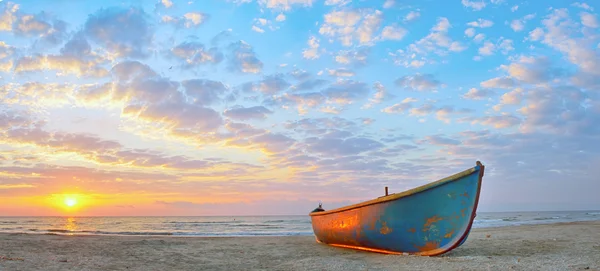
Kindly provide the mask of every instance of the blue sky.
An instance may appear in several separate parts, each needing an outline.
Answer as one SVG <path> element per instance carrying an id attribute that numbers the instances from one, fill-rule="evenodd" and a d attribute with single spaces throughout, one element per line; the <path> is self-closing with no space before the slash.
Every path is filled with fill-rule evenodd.
<path id="1" fill-rule="evenodd" d="M 386 185 L 396 193 L 472 167 L 480 159 L 487 167 L 480 207 L 486 211 L 581 209 L 599 209 L 600 203 L 594 192 L 600 190 L 597 177 L 600 160 L 600 105 L 598 7 L 594 2 L 481 0 L 424 1 L 270 0 L 150 1 L 0 1 L 0 200 L 13 207 L 0 207 L 5 214 L 60 214 L 51 199 L 65 195 L 78 195 L 84 203 L 79 214 L 101 215 L 160 214 L 304 214 L 320 200 L 334 207 L 379 196 Z"/>

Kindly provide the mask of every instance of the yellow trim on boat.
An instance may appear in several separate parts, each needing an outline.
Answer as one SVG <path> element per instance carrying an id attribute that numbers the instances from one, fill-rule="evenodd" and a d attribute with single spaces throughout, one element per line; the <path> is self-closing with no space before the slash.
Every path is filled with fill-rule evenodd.
<path id="1" fill-rule="evenodd" d="M 314 212 L 310 213 L 310 216 L 316 216 L 325 215 L 357 208 L 379 203 L 390 201 L 409 196 L 441 185 L 461 178 L 465 176 L 469 175 L 476 171 L 477 166 L 439 180 L 411 189 L 402 192 L 381 197 L 371 200 L 339 208 L 326 211 L 318 212 Z"/>

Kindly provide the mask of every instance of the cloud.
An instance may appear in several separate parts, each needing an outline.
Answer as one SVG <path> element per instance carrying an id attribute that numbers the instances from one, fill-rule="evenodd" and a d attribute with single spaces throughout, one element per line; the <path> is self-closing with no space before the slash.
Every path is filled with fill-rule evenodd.
<path id="1" fill-rule="evenodd" d="M 204 79 L 191 79 L 182 81 L 181 84 L 184 88 L 184 92 L 191 102 L 195 104 L 204 105 L 211 105 L 220 101 L 221 101 L 224 94 L 228 92 L 228 89 L 222 82 Z"/>
<path id="2" fill-rule="evenodd" d="M 475 0 L 462 0 L 461 2 L 463 6 L 468 7 L 476 11 L 478 11 L 484 8 L 485 8 L 486 5 L 484 1 L 482 0 L 479 1 Z"/>
<path id="3" fill-rule="evenodd" d="M 347 105 L 363 99 L 368 96 L 369 90 L 367 84 L 352 80 L 337 79 L 338 80 L 319 92 L 295 93 L 286 93 L 278 95 L 266 100 L 266 105 L 277 105 L 286 107 L 289 106 L 295 106 L 300 114 L 307 114 L 307 108 L 315 108 L 327 102 L 328 104 Z"/>
<path id="4" fill-rule="evenodd" d="M 478 53 L 481 55 L 487 55 L 485 56 L 493 55 L 496 48 L 494 44 L 488 41 L 486 41 L 483 46 L 479 48 Z"/>
<path id="5" fill-rule="evenodd" d="M 439 56 L 444 56 L 452 52 L 460 52 L 466 50 L 466 46 L 457 41 L 453 41 L 448 35 L 448 32 L 451 27 L 450 21 L 446 17 L 441 17 L 437 19 L 437 24 L 432 27 L 429 34 L 423 38 L 409 45 L 406 50 L 398 50 L 397 53 L 392 53 L 391 55 L 396 58 L 394 63 L 401 63 L 407 66 L 420 67 L 427 63 L 434 63 L 436 62 L 428 60 L 431 54 L 435 54 Z"/>
<path id="6" fill-rule="evenodd" d="M 256 91 L 266 94 L 276 94 L 281 92 L 289 88 L 291 84 L 286 80 L 284 74 L 273 74 L 264 77 L 263 79 L 257 82 L 245 84 L 247 90 Z M 305 86 L 300 86 L 303 87 Z"/>
<path id="7" fill-rule="evenodd" d="M 525 24 L 527 21 L 532 19 L 535 18 L 535 14 L 529 14 L 520 19 L 516 19 L 512 21 L 511 20 L 510 26 L 515 32 L 519 32 L 525 29 Z"/>
<path id="8" fill-rule="evenodd" d="M 167 15 L 163 15 L 161 18 L 161 22 L 169 24 L 173 24 L 175 26 L 179 28 L 197 28 L 205 23 L 210 17 L 208 14 L 200 12 L 189 12 L 179 17 L 174 17 Z"/>
<path id="9" fill-rule="evenodd" d="M 509 92 L 504 93 L 501 97 L 499 103 L 492 108 L 496 111 L 500 111 L 503 106 L 508 105 L 518 105 L 522 103 L 524 96 L 524 90 L 521 88 L 515 88 L 515 89 Z"/>
<path id="10" fill-rule="evenodd" d="M 324 4 L 328 6 L 334 6 L 332 5 L 338 6 L 342 6 L 346 5 L 352 1 L 350 0 L 326 0 Z"/>
<path id="11" fill-rule="evenodd" d="M 391 99 L 395 97 L 393 94 L 388 93 L 385 87 L 379 82 L 375 82 L 373 86 L 373 87 L 376 91 L 373 97 L 374 98 L 372 98 L 368 100 L 370 101 L 361 108 L 371 108 L 373 105 L 378 104 L 382 102 L 387 99 Z"/>
<path id="12" fill-rule="evenodd" d="M 426 143 L 443 146 L 452 146 L 461 144 L 462 143 L 458 140 L 453 139 L 445 137 L 441 135 L 433 135 L 431 136 L 427 136 L 421 140 L 420 139 L 421 143 Z"/>
<path id="13" fill-rule="evenodd" d="M 395 4 L 395 0 L 386 0 L 383 5 L 383 8 L 387 9 L 393 7 Z"/>
<path id="14" fill-rule="evenodd" d="M 527 102 L 523 107 L 518 110 L 525 118 L 521 130 L 528 132 L 538 131 L 541 129 L 561 134 L 570 134 L 591 135 L 596 134 L 600 131 L 597 124 L 600 119 L 595 111 L 598 107 L 594 106 L 587 108 L 581 106 L 589 96 L 578 88 L 570 86 L 557 86 L 555 87 L 540 87 L 527 90 L 525 97 Z M 560 97 L 554 93 L 561 93 Z"/>
<path id="15" fill-rule="evenodd" d="M 14 71 L 18 73 L 34 72 L 48 70 L 55 70 L 57 75 L 62 76 L 72 74 L 80 76 L 100 78 L 108 76 L 108 71 L 93 61 L 85 61 L 75 56 L 63 55 L 35 55 L 33 56 L 28 56 L 20 58 L 15 62 Z"/>
<path id="16" fill-rule="evenodd" d="M 324 15 L 324 22 L 319 31 L 320 34 L 337 40 L 344 46 L 351 46 L 355 44 L 355 42 L 362 45 L 372 43 L 376 36 L 375 32 L 380 28 L 383 20 L 383 14 L 380 10 L 364 9 L 347 9 L 343 10 L 338 10 Z"/>
<path id="17" fill-rule="evenodd" d="M 355 75 L 356 74 L 352 71 L 344 68 L 338 68 L 340 69 L 335 69 L 327 70 L 329 75 L 331 76 L 338 77 L 351 77 Z"/>
<path id="18" fill-rule="evenodd" d="M 416 11 L 411 11 L 405 16 L 404 21 L 406 22 L 410 22 L 414 21 L 420 17 L 420 12 Z"/>
<path id="19" fill-rule="evenodd" d="M 488 88 L 502 88 L 509 89 L 515 86 L 516 86 L 516 82 L 511 78 L 507 77 L 496 77 L 498 78 L 493 78 L 482 82 L 480 83 L 481 87 Z"/>
<path id="20" fill-rule="evenodd" d="M 66 35 L 66 29 L 67 25 L 65 21 L 57 19 L 45 12 L 41 12 L 37 14 L 28 14 L 20 11 L 20 5 L 8 1 L 0 4 L 3 8 L 3 11 L 0 15 L 0 31 L 12 31 L 15 35 L 25 37 L 38 37 L 43 41 L 47 42 L 53 45 L 61 43 L 64 39 Z"/>
<path id="21" fill-rule="evenodd" d="M 431 114 L 435 114 L 435 118 L 446 123 L 451 123 L 451 116 L 461 115 L 472 112 L 468 109 L 462 109 L 458 110 L 451 106 L 446 106 L 438 107 L 431 103 L 424 103 L 417 107 L 414 106 L 414 103 L 418 101 L 413 98 L 406 98 L 401 102 L 389 107 L 385 108 L 380 111 L 387 113 L 409 113 L 409 116 L 418 117 L 423 117 L 427 116 Z"/>
<path id="22" fill-rule="evenodd" d="M 350 104 L 359 99 L 365 98 L 368 94 L 369 90 L 368 86 L 364 83 L 356 81 L 350 80 L 342 80 L 336 82 L 332 84 L 327 88 L 322 91 L 323 95 L 327 97 L 329 101 L 338 104 Z"/>
<path id="23" fill-rule="evenodd" d="M 496 51 L 500 50 L 502 54 L 508 54 L 509 52 L 514 50 L 513 44 L 512 40 L 502 37 L 495 43 L 489 41 L 485 41 L 483 45 L 478 50 L 479 56 L 475 56 L 480 59 L 484 56 L 489 56 L 494 55 Z M 483 40 L 484 37 L 479 38 L 478 36 L 484 34 L 478 34 L 474 40 L 478 41 Z"/>
<path id="24" fill-rule="evenodd" d="M 308 41 L 309 48 L 304 50 L 302 53 L 304 58 L 309 59 L 317 59 L 320 57 L 319 48 L 319 40 L 315 36 L 311 36 Z"/>
<path id="25" fill-rule="evenodd" d="M 383 40 L 401 40 L 408 32 L 407 30 L 401 27 L 395 26 L 385 26 L 382 31 L 381 36 Z"/>
<path id="26" fill-rule="evenodd" d="M 406 112 L 413 107 L 413 103 L 418 101 L 416 99 L 412 98 L 406 98 L 401 102 L 393 105 L 389 107 L 387 107 L 381 110 L 382 112 L 389 113 L 404 113 Z"/>
<path id="27" fill-rule="evenodd" d="M 262 6 L 266 7 L 266 8 L 278 10 L 287 11 L 291 10 L 293 6 L 298 6 L 311 7 L 313 3 L 316 0 L 258 0 L 257 2 Z"/>
<path id="28" fill-rule="evenodd" d="M 0 16 L 0 31 L 12 31 L 13 27 L 13 24 L 17 21 L 18 17 L 17 13 L 20 8 L 20 5 L 12 2 L 5 1 L 3 5 L 2 3 L 3 8 L 3 12 Z"/>
<path id="29" fill-rule="evenodd" d="M 368 151 L 376 150 L 384 146 L 383 144 L 377 141 L 367 138 L 356 137 L 354 138 L 343 139 L 335 138 L 307 138 L 304 143 L 307 144 L 307 148 L 310 152 L 323 155 L 326 157 L 331 157 L 352 155 L 356 155 Z"/>
<path id="30" fill-rule="evenodd" d="M 231 71 L 245 73 L 258 73 L 262 71 L 263 67 L 263 62 L 258 59 L 252 47 L 247 43 L 243 41 L 240 41 L 229 44 L 230 55 L 228 56 L 229 60 L 229 68 Z"/>
<path id="31" fill-rule="evenodd" d="M 170 0 L 161 0 L 161 3 L 167 8 L 169 8 L 173 6 L 173 2 Z"/>
<path id="32" fill-rule="evenodd" d="M 547 57 L 527 57 L 521 56 L 517 61 L 512 63 L 508 65 L 502 65 L 501 68 L 507 71 L 509 76 L 520 81 L 527 83 L 540 83 L 548 81 L 551 77 L 560 77 L 563 73 L 563 71 L 552 67 L 550 61 Z"/>
<path id="33" fill-rule="evenodd" d="M 581 21 L 583 25 L 592 28 L 598 28 L 600 25 L 595 15 L 586 12 L 582 12 L 580 15 Z"/>
<path id="34" fill-rule="evenodd" d="M 265 31 L 265 30 L 255 25 L 253 25 L 251 29 L 256 32 L 260 33 L 264 33 Z"/>
<path id="35" fill-rule="evenodd" d="M 181 61 L 182 68 L 191 68 L 207 64 L 216 64 L 220 63 L 224 59 L 223 55 L 217 48 L 213 47 L 207 50 L 204 45 L 200 43 L 196 42 L 182 42 L 170 50 L 170 54 L 177 59 Z"/>
<path id="36" fill-rule="evenodd" d="M 149 15 L 142 10 L 137 8 L 131 8 L 127 9 L 114 7 L 113 8 L 101 9 L 90 15 L 85 23 L 83 31 L 91 40 L 103 46 L 109 52 L 117 57 L 124 57 L 145 58 L 151 53 L 148 49 L 153 42 L 155 29 L 149 22 Z"/>
<path id="37" fill-rule="evenodd" d="M 484 89 L 471 88 L 468 92 L 463 95 L 463 97 L 467 99 L 478 100 L 484 99 L 489 97 L 495 94 L 492 90 Z"/>
<path id="38" fill-rule="evenodd" d="M 470 26 L 472 27 L 485 28 L 487 28 L 493 26 L 494 23 L 492 21 L 484 19 L 479 18 L 477 21 L 473 21 L 466 24 Z"/>
<path id="39" fill-rule="evenodd" d="M 475 29 L 473 28 L 469 28 L 464 31 L 466 32 L 464 32 L 467 37 L 471 37 L 475 36 Z"/>
<path id="40" fill-rule="evenodd" d="M 141 167 L 146 167 L 169 168 L 183 170 L 192 170 L 207 169 L 221 163 L 217 161 L 205 160 L 198 160 L 183 156 L 175 156 L 145 149 L 128 149 L 118 142 L 111 140 L 104 140 L 94 135 L 86 134 L 55 132 L 48 132 L 41 130 L 39 126 L 31 126 L 25 118 L 21 117 L 17 118 L 13 117 L 7 121 L 1 121 L 6 118 L 0 115 L 0 125 L 8 123 L 13 128 L 0 134 L 0 140 L 17 144 L 32 144 L 42 148 L 48 148 L 55 152 L 62 152 L 75 153 L 91 161 L 102 164 Z"/>
<path id="41" fill-rule="evenodd" d="M 474 36 L 476 37 L 473 38 L 473 42 L 474 41 L 478 43 L 482 42 L 485 38 L 485 34 L 480 33 Z"/>
<path id="42" fill-rule="evenodd" d="M 198 12 L 189 12 L 182 15 L 185 19 L 185 23 L 184 24 L 186 28 L 196 27 L 200 25 L 206 21 L 208 17 L 206 14 Z"/>
<path id="43" fill-rule="evenodd" d="M 223 115 L 229 118 L 236 120 L 243 120 L 241 121 L 252 119 L 265 119 L 268 114 L 272 114 L 273 112 L 263 106 L 254 106 L 252 107 L 239 107 L 228 109 L 224 111 Z"/>
<path id="44" fill-rule="evenodd" d="M 0 64 L 0 72 L 6 72 L 10 71 L 13 67 L 13 59 L 15 55 L 16 49 L 15 47 L 8 45 L 4 42 L 0 42 Z"/>
<path id="45" fill-rule="evenodd" d="M 469 117 L 459 120 L 459 122 L 469 122 L 472 124 L 478 124 L 493 127 L 497 129 L 510 128 L 519 125 L 522 121 L 521 119 L 515 116 L 506 114 L 506 115 L 493 116 L 475 117 Z"/>
<path id="46" fill-rule="evenodd" d="M 370 47 L 360 47 L 354 50 L 345 50 L 339 51 L 335 57 L 335 61 L 340 64 L 349 65 L 356 67 L 361 67 L 367 65 L 367 58 L 370 52 Z"/>
<path id="47" fill-rule="evenodd" d="M 576 2 L 571 5 L 573 6 L 587 10 L 593 11 L 594 9 L 592 7 L 585 3 Z"/>
<path id="48" fill-rule="evenodd" d="M 396 85 L 403 88 L 407 90 L 424 91 L 437 91 L 438 87 L 442 86 L 441 82 L 434 78 L 433 74 L 417 74 L 413 75 L 409 75 L 401 77 L 395 80 Z"/>
<path id="49" fill-rule="evenodd" d="M 555 9 L 541 21 L 544 27 L 542 43 L 564 54 L 570 62 L 578 66 L 582 72 L 596 75 L 600 74 L 600 57 L 596 49 L 597 42 L 593 43 L 594 37 L 584 35 L 580 37 L 575 36 L 574 22 L 570 18 L 566 9 Z"/>

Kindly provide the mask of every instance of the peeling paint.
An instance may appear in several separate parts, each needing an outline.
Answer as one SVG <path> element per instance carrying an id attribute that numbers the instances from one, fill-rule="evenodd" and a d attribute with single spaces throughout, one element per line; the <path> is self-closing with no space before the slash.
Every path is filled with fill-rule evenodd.
<path id="1" fill-rule="evenodd" d="M 442 220 L 444 219 L 440 217 L 436 216 L 438 215 L 433 215 L 435 216 L 428 218 L 426 222 L 423 227 L 428 227 L 432 224 Z"/>
<path id="2" fill-rule="evenodd" d="M 380 230 L 380 233 L 386 235 L 392 232 L 392 229 L 388 227 L 387 228 L 386 222 L 382 221 L 382 226 Z"/>
<path id="3" fill-rule="evenodd" d="M 438 248 L 439 248 L 439 242 L 435 241 L 428 241 L 430 242 L 426 242 L 424 246 L 416 246 L 419 251 L 427 251 L 434 250 Z"/>
<path id="4" fill-rule="evenodd" d="M 445 237 L 443 238 L 451 238 L 453 236 L 454 232 L 454 230 L 452 230 L 443 236 Z"/>

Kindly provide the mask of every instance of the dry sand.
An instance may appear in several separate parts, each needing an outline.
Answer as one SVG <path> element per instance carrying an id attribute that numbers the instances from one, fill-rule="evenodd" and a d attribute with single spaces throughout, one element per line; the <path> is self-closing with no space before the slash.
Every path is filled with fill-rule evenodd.
<path id="1" fill-rule="evenodd" d="M 313 237 L 222 237 L 218 238 L 196 237 L 133 237 L 111 236 L 73 236 L 14 234 L 0 234 L 0 270 L 224 270 L 562 270 L 600 270 L 600 221 L 496 228 L 474 229 L 464 245 L 442 256 L 431 257 L 388 255 L 337 248 L 316 243 Z"/>

